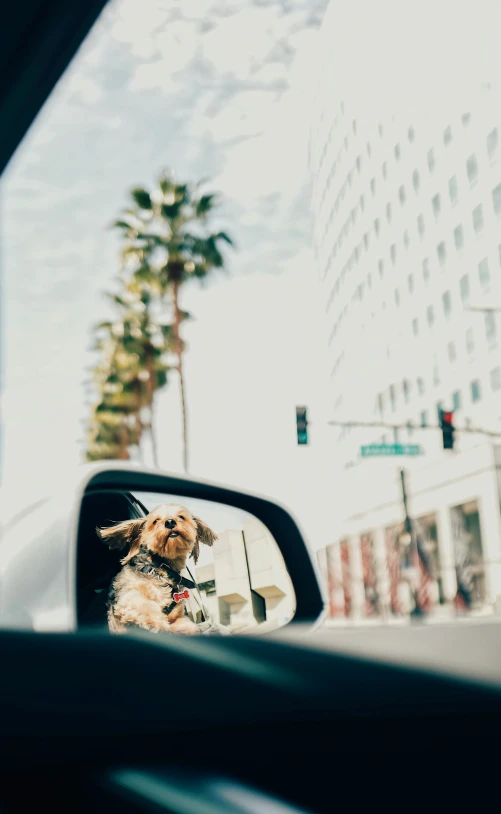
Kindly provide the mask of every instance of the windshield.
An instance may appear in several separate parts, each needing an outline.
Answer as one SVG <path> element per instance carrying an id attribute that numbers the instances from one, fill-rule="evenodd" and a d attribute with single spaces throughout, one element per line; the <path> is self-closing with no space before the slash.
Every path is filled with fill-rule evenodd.
<path id="1" fill-rule="evenodd" d="M 327 626 L 456 621 L 501 614 L 501 73 L 499 4 L 420 3 L 307 0 L 238 1 L 111 0 L 18 150 L 3 178 L 3 312 L 4 358 L 2 500 L 20 518 L 31 511 L 23 496 L 85 461 L 129 460 L 263 494 L 292 508 L 314 551 L 328 599 Z"/>

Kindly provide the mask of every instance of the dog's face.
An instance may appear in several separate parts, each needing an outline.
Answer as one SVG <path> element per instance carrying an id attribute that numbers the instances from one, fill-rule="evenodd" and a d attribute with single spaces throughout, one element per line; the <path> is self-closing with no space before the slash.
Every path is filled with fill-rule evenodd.
<path id="1" fill-rule="evenodd" d="M 144 518 L 126 521 L 107 528 L 97 529 L 98 535 L 111 547 L 121 549 L 130 548 L 122 562 L 126 563 L 137 553 L 142 546 L 166 559 L 174 561 L 185 561 L 191 555 L 196 563 L 198 559 L 200 543 L 211 546 L 217 537 L 213 531 L 198 518 L 194 517 L 188 509 L 179 505 L 163 504 L 154 509 Z"/>
<path id="2" fill-rule="evenodd" d="M 199 532 L 197 524 L 190 512 L 182 506 L 164 504 L 159 506 L 147 516 L 141 539 L 142 544 L 154 553 L 168 559 L 177 559 L 184 555 L 188 557 L 194 550 Z"/>

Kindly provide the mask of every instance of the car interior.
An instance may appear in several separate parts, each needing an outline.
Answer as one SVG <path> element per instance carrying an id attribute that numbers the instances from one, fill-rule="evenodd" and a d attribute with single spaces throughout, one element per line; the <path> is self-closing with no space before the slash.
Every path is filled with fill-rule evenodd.
<path id="1" fill-rule="evenodd" d="M 145 514 L 129 492 L 122 494 L 104 491 L 84 495 L 80 515 L 77 548 L 77 618 L 79 626 L 106 625 L 107 618 L 106 603 L 111 582 L 120 569 L 121 552 L 105 545 L 96 534 L 96 528 L 110 525 L 114 522 L 139 517 Z"/>

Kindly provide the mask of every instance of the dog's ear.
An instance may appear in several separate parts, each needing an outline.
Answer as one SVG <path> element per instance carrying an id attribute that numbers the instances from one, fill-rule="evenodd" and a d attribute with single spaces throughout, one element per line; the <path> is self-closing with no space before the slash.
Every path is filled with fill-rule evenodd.
<path id="1" fill-rule="evenodd" d="M 197 538 L 191 555 L 196 565 L 200 552 L 200 543 L 210 546 L 218 539 L 216 534 L 202 521 L 198 517 L 193 517 L 197 527 Z"/>
<path id="2" fill-rule="evenodd" d="M 96 528 L 96 532 L 99 538 L 105 542 L 111 548 L 121 550 L 128 549 L 128 553 L 122 562 L 128 561 L 139 551 L 141 535 L 144 527 L 146 518 L 138 518 L 127 520 L 111 526 L 102 528 Z"/>

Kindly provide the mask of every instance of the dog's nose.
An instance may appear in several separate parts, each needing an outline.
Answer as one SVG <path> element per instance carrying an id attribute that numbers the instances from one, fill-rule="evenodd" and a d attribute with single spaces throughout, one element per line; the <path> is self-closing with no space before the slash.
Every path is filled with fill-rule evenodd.
<path id="1" fill-rule="evenodd" d="M 174 520 L 167 520 L 165 523 L 166 528 L 172 529 L 175 527 L 176 523 L 176 521 Z"/>

